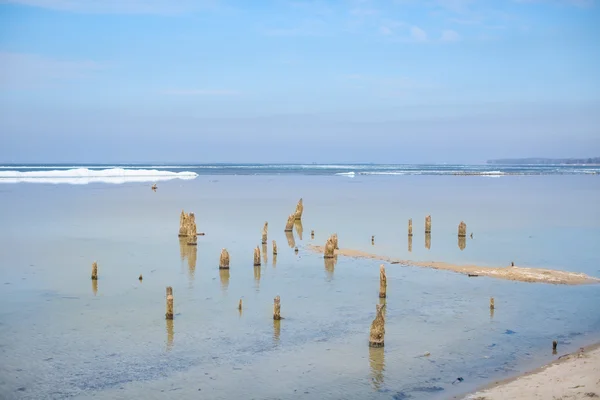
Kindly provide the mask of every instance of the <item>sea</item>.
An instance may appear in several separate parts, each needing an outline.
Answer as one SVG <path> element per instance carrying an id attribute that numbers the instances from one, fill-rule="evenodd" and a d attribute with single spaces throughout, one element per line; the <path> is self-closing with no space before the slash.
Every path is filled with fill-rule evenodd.
<path id="1" fill-rule="evenodd" d="M 481 386 L 528 371 L 569 352 L 600 341 L 600 284 L 573 286 L 517 282 L 384 262 L 387 274 L 387 299 L 379 299 L 379 260 L 341 257 L 329 262 L 308 245 L 323 245 L 331 234 L 338 233 L 340 247 L 408 260 L 498 266 L 515 265 L 576 271 L 600 278 L 600 166 L 556 165 L 204 164 L 151 163 L 147 164 L 0 165 L 0 398 L 5 399 L 434 399 L 459 398 Z M 369 331 L 378 304 L 385 304 L 385 347 L 369 348 Z M 199 233 L 197 247 L 178 237 L 181 210 L 195 214 Z M 305 212 L 291 234 L 284 232 L 285 222 L 302 198 Z M 173 287 L 175 315 L 172 321 L 165 318 L 166 286 Z M 231 253 L 230 270 L 219 270 L 219 256 L 224 247 Z M 280 295 L 282 321 L 273 321 L 273 300 Z M 456 232 L 463 220 L 470 235 L 461 243 Z M 432 218 L 432 236 L 424 235 L 425 216 Z M 268 245 L 260 244 L 264 222 L 268 222 Z M 261 266 L 253 267 L 253 250 L 261 249 Z M 98 281 L 90 280 L 92 262 L 98 262 Z M 413 238 L 406 235 L 409 218 L 413 224 Z M 272 240 L 278 244 L 278 255 L 272 255 Z M 553 355 L 552 340 L 558 341 L 558 352 Z M 496 309 L 488 308 L 492 296 Z"/>

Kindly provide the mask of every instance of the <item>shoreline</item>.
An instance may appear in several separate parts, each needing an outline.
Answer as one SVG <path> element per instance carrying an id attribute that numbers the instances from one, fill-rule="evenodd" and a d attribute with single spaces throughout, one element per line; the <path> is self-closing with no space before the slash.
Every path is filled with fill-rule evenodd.
<path id="1" fill-rule="evenodd" d="M 580 348 L 578 351 L 559 356 L 556 360 L 530 371 L 485 385 L 470 394 L 454 396 L 453 399 L 470 400 L 530 399 L 583 399 L 600 398 L 600 342 Z"/>
<path id="2" fill-rule="evenodd" d="M 416 261 L 397 259 L 390 257 L 361 251 L 352 249 L 339 249 L 335 251 L 336 256 L 342 256 L 354 258 L 361 258 L 372 259 L 397 264 L 450 271 L 474 277 L 482 276 L 515 281 L 534 283 L 573 285 L 595 284 L 600 283 L 600 278 L 592 277 L 582 273 L 571 272 L 558 270 L 514 266 L 496 267 L 488 267 L 473 265 L 459 265 L 435 261 Z M 323 253 L 325 247 L 309 244 L 306 248 L 317 253 Z"/>

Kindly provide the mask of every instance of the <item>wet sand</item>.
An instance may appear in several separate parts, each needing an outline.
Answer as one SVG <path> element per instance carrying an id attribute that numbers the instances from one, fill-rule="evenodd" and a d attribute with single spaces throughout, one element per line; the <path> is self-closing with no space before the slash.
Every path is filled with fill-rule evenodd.
<path id="1" fill-rule="evenodd" d="M 587 347 L 574 353 L 562 356 L 555 361 L 543 367 L 515 378 L 497 382 L 480 391 L 463 398 L 467 400 L 532 399 L 585 399 L 600 398 L 600 343 Z"/>
<path id="2" fill-rule="evenodd" d="M 431 261 L 416 261 L 396 259 L 387 256 L 374 254 L 352 249 L 340 249 L 336 251 L 336 255 L 357 258 L 365 258 L 388 262 L 392 264 L 399 264 L 451 271 L 472 276 L 486 276 L 501 279 L 525 282 L 531 282 L 570 285 L 576 285 L 600 283 L 600 279 L 581 273 L 547 269 L 521 267 L 517 266 L 495 267 L 486 267 L 474 265 L 457 265 L 443 262 Z M 325 247 L 321 246 L 309 245 L 306 247 L 314 252 L 323 253 Z"/>

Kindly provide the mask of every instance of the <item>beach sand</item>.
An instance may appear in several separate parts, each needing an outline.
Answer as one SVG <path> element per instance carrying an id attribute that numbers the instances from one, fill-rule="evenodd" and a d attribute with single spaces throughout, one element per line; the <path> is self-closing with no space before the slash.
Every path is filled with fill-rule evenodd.
<path id="1" fill-rule="evenodd" d="M 600 283 L 600 279 L 581 273 L 547 269 L 535 268 L 529 268 L 516 266 L 496 267 L 486 267 L 474 265 L 457 265 L 443 262 L 431 261 L 416 261 L 395 259 L 387 256 L 374 254 L 352 249 L 340 249 L 335 251 L 337 255 L 358 258 L 365 258 L 388 262 L 394 264 L 399 264 L 451 271 L 473 276 L 486 276 L 501 279 L 525 282 L 532 282 L 571 285 L 576 285 L 596 283 Z M 321 246 L 309 245 L 306 247 L 314 252 L 323 253 L 325 247 Z"/>
<path id="2" fill-rule="evenodd" d="M 495 383 L 482 390 L 463 398 L 467 400 L 490 400 L 513 399 L 553 399 L 557 400 L 586 399 L 600 398 L 600 343 L 586 348 L 582 348 L 577 352 L 560 357 L 555 361 L 541 368 L 518 377 Z"/>

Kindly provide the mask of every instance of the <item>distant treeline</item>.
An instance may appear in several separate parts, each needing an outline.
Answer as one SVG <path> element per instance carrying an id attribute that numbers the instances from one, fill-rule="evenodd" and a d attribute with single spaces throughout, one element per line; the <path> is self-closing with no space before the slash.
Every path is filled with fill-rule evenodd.
<path id="1" fill-rule="evenodd" d="M 487 163 L 490 164 L 567 164 L 565 165 L 574 164 L 600 164 L 600 157 L 594 157 L 590 158 L 570 158 L 560 159 L 538 158 L 525 158 L 503 159 L 488 160 Z"/>

